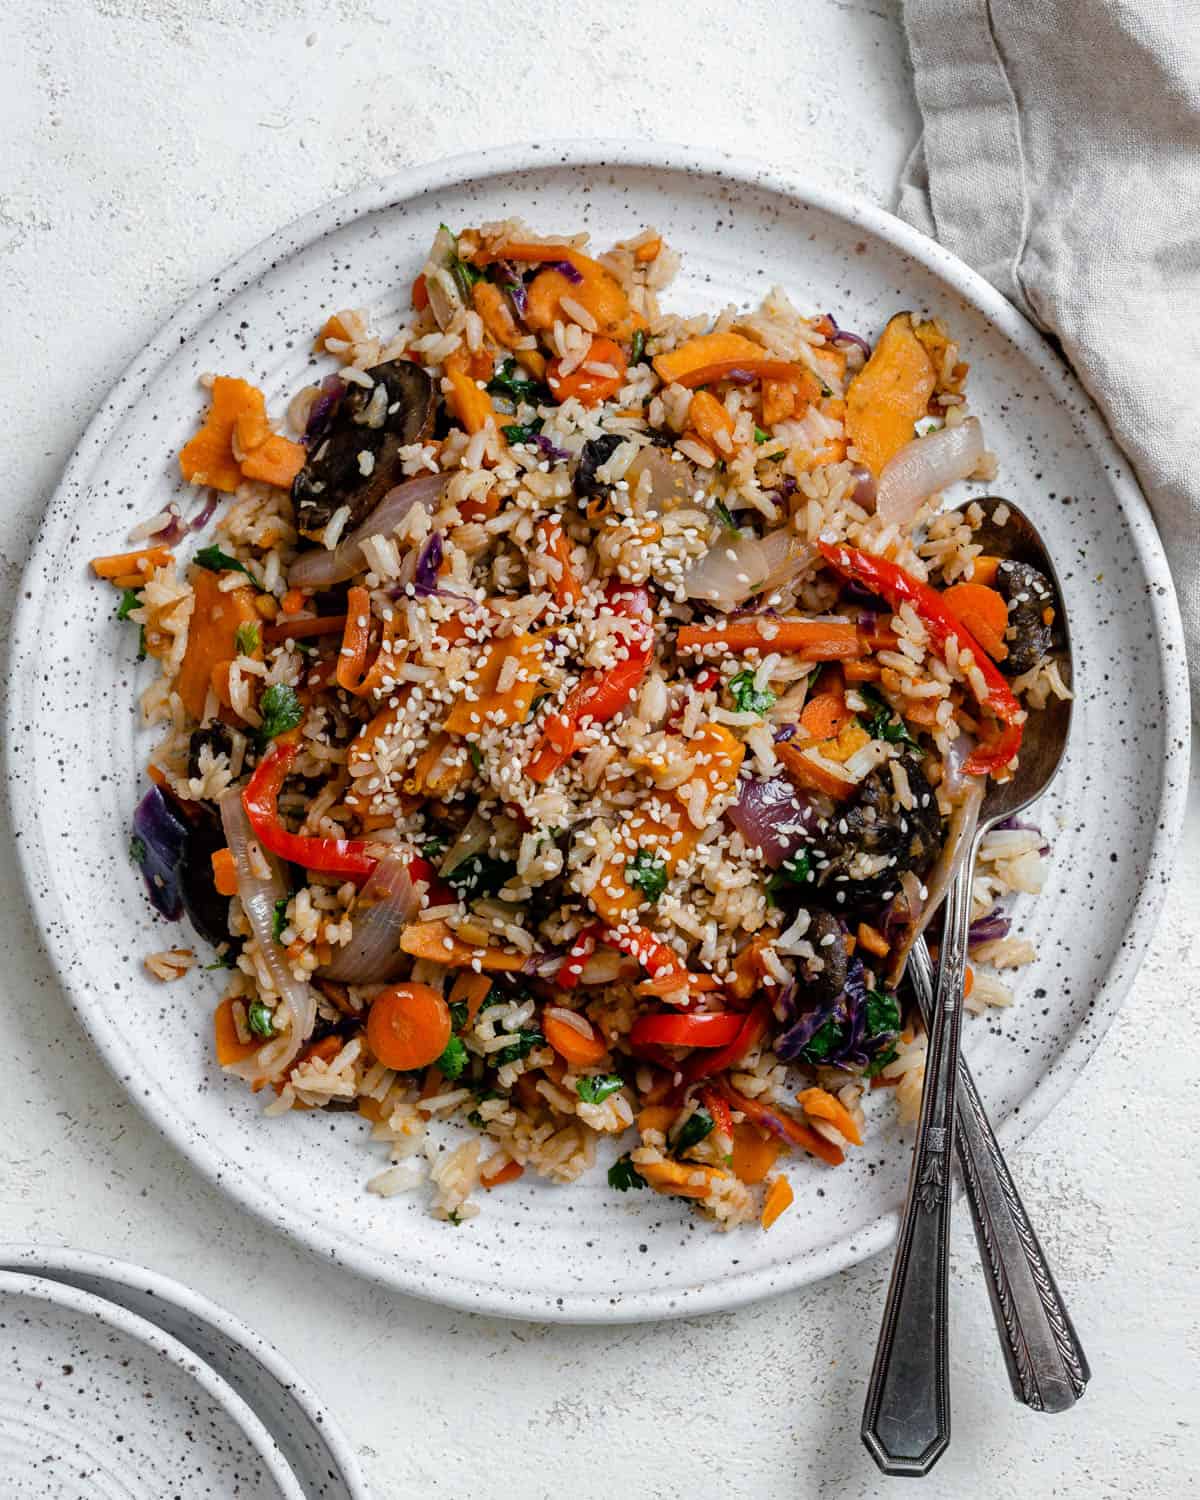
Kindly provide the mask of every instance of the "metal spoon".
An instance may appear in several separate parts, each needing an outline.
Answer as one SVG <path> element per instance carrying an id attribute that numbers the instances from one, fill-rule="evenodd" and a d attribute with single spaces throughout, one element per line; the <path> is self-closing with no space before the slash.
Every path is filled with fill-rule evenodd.
<path id="1" fill-rule="evenodd" d="M 1072 701 L 1055 699 L 1028 716 L 1016 774 L 1007 782 L 989 781 L 975 827 L 964 830 L 962 861 L 946 892 L 944 929 L 927 1056 L 921 1113 L 901 1230 L 863 1417 L 862 1439 L 878 1465 L 886 1474 L 919 1476 L 928 1472 L 948 1446 L 950 1431 L 948 1375 L 948 1243 L 950 1219 L 950 1155 L 955 1142 L 955 1111 L 963 989 L 974 868 L 980 841 L 999 822 L 1018 813 L 1042 795 L 1058 770 L 1068 739 Z M 986 553 L 1031 563 L 1050 581 L 1065 664 L 1070 662 L 1069 638 L 1060 585 L 1048 553 L 1034 525 L 1015 505 L 996 496 L 978 501 L 987 518 L 974 534 Z M 1009 512 L 1002 525 L 995 522 L 996 511 Z"/>

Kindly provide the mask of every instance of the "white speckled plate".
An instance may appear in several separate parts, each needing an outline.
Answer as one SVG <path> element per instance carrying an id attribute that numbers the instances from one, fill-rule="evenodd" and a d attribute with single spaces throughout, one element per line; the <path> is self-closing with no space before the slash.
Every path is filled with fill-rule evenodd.
<path id="1" fill-rule="evenodd" d="M 330 1259 L 421 1297 L 510 1315 L 583 1320 L 642 1319 L 724 1308 L 816 1279 L 882 1249 L 892 1238 L 907 1168 L 907 1144 L 890 1128 L 887 1096 L 872 1098 L 869 1144 L 836 1173 L 799 1159 L 789 1167 L 800 1203 L 770 1232 L 714 1233 L 682 1204 L 646 1193 L 612 1194 L 601 1171 L 568 1190 L 526 1179 L 487 1197 L 482 1215 L 458 1230 L 427 1218 L 421 1192 L 384 1202 L 362 1191 L 377 1164 L 362 1123 L 339 1113 L 261 1121 L 258 1101 L 212 1065 L 209 1020 L 218 985 L 202 971 L 166 988 L 146 978 L 140 957 L 177 939 L 151 912 L 126 849 L 147 748 L 136 721 L 135 696 L 150 670 L 133 666 L 130 633 L 115 622 L 112 593 L 89 580 L 86 560 L 121 546 L 130 523 L 158 509 L 179 484 L 175 455 L 202 409 L 195 377 L 208 370 L 240 374 L 263 386 L 275 407 L 312 371 L 311 334 L 330 309 L 365 303 L 384 327 L 397 315 L 439 220 L 461 225 L 518 212 L 542 228 L 589 228 L 601 244 L 654 222 L 685 255 L 669 304 L 694 311 L 754 300 L 779 281 L 807 308 L 832 310 L 842 324 L 874 335 L 898 308 L 928 309 L 950 320 L 972 365 L 972 399 L 1003 468 L 999 484 L 1040 522 L 1055 553 L 1071 612 L 1079 699 L 1072 753 L 1041 819 L 1056 845 L 1049 885 L 1037 906 L 1021 903 L 1018 928 L 1039 940 L 1042 958 L 1019 978 L 1019 1004 L 969 1026 L 965 1044 L 1006 1146 L 1019 1141 L 1079 1073 L 1131 982 L 1159 906 L 1182 810 L 1189 731 L 1182 637 L 1166 564 L 1144 502 L 1087 398 L 1043 339 L 983 281 L 934 244 L 878 209 L 812 190 L 788 175 L 683 149 L 579 143 L 513 148 L 412 170 L 315 213 L 270 238 L 203 290 L 126 371 L 83 438 L 48 511 L 27 572 L 15 629 L 9 714 L 9 776 L 22 857 L 39 924 L 82 1021 L 131 1095 L 201 1171 L 252 1210 Z"/>
<path id="2" fill-rule="evenodd" d="M 248 1500 L 307 1500 L 274 1440 L 243 1400 L 196 1355 L 154 1324 L 102 1298 L 50 1279 L 0 1271 L 0 1474 L 6 1499 L 91 1500 L 221 1500 L 234 1494 Z"/>
<path id="3" fill-rule="evenodd" d="M 160 1274 L 105 1256 L 62 1247 L 0 1243 L 0 1269 L 43 1278 L 97 1297 L 154 1325 L 205 1364 L 247 1404 L 275 1442 L 306 1500 L 368 1500 L 368 1491 L 352 1451 L 322 1401 L 272 1345 L 232 1315 L 189 1288 Z"/>

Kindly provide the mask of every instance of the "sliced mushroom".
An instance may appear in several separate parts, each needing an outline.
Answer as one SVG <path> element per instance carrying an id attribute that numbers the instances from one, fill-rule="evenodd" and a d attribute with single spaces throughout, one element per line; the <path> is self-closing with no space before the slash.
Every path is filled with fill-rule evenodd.
<path id="1" fill-rule="evenodd" d="M 347 389 L 330 415 L 326 432 L 293 482 L 292 496 L 300 532 L 317 540 L 339 508 L 347 505 L 350 511 L 344 530 L 353 529 L 401 479 L 399 449 L 432 434 L 439 399 L 432 379 L 423 368 L 407 360 L 394 360 L 369 369 L 374 384 L 369 388 L 354 384 Z"/>
<path id="2" fill-rule="evenodd" d="M 1004 560 L 996 571 L 996 587 L 1008 605 L 1008 626 L 1005 638 L 1009 653 L 1000 668 L 1009 676 L 1018 676 L 1031 670 L 1050 653 L 1053 640 L 1054 590 L 1044 575 L 1031 565 L 1013 560 Z"/>
<path id="3" fill-rule="evenodd" d="M 824 853 L 828 863 L 819 868 L 818 885 L 824 896 L 847 908 L 879 901 L 895 890 L 901 873 L 907 869 L 922 875 L 932 864 L 942 844 L 940 814 L 932 792 L 915 756 L 905 755 L 901 760 L 915 806 L 907 810 L 895 795 L 892 775 L 885 764 L 866 777 L 854 801 L 842 809 L 823 837 Z"/>

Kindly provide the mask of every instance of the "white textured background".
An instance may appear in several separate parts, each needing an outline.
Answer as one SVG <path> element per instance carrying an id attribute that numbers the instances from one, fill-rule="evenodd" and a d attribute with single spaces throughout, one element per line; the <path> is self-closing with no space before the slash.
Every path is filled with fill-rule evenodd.
<path id="1" fill-rule="evenodd" d="M 412 162 L 523 138 L 624 135 L 700 143 L 803 168 L 816 181 L 891 205 L 899 167 L 918 129 L 899 24 L 891 0 L 640 0 L 387 3 L 382 0 L 41 0 L 4 6 L 0 27 L 0 603 L 8 609 L 37 517 L 81 429 L 116 374 L 191 289 L 277 225 L 366 180 Z M 11 858 L 0 869 L 0 1094 L 0 1234 L 102 1249 L 187 1280 L 263 1329 L 333 1403 L 380 1497 L 587 1494 L 638 1497 L 873 1497 L 887 1490 L 857 1442 L 858 1419 L 888 1265 L 880 1259 L 806 1293 L 701 1321 L 609 1330 L 518 1324 L 441 1311 L 333 1273 L 224 1202 L 157 1138 L 92 1054 L 38 950 Z M 955 1443 L 923 1491 L 935 1497 L 1180 1497 L 1194 1492 L 1200 1398 L 1197 1338 L 1197 919 L 1200 912 L 1200 810 L 1195 797 L 1174 891 L 1134 995 L 1081 1082 L 1016 1160 L 1018 1175 L 1090 1354 L 1095 1379 L 1082 1405 L 1066 1417 L 1035 1416 L 1011 1402 L 965 1217 L 956 1232 L 953 1265 Z"/>

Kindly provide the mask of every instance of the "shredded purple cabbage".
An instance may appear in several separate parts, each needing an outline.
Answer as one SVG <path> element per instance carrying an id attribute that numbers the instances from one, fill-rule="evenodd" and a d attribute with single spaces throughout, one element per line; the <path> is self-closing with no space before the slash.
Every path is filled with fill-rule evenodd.
<path id="1" fill-rule="evenodd" d="M 783 987 L 770 991 L 772 1008 L 776 1021 L 781 1025 L 787 1025 L 796 1018 L 796 998 L 798 990 L 798 983 L 793 978 Z"/>
<path id="2" fill-rule="evenodd" d="M 179 920 L 184 910 L 181 886 L 181 875 L 187 840 L 187 829 L 175 814 L 161 789 L 154 785 L 145 795 L 135 809 L 132 822 L 134 837 L 130 852 L 142 873 L 151 902 L 159 913 L 170 920 Z"/>
<path id="3" fill-rule="evenodd" d="M 558 261 L 551 261 L 544 263 L 550 268 L 559 271 L 571 284 L 582 284 L 584 277 L 575 266 L 565 259 Z"/>
<path id="4" fill-rule="evenodd" d="M 523 318 L 527 307 L 527 289 L 519 271 L 513 262 L 507 261 L 496 261 L 493 266 L 497 273 L 496 282 L 508 294 L 517 316 Z"/>
<path id="5" fill-rule="evenodd" d="M 796 725 L 783 725 L 775 731 L 773 738 L 776 743 L 786 742 L 792 738 L 796 732 Z"/>
<path id="6" fill-rule="evenodd" d="M 533 434 L 533 440 L 539 451 L 546 457 L 555 461 L 565 461 L 571 457 L 570 453 L 557 446 L 541 432 Z"/>
<path id="7" fill-rule="evenodd" d="M 322 381 L 319 394 L 310 409 L 303 437 L 304 446 L 314 448 L 326 435 L 338 406 L 347 388 L 345 382 L 335 375 L 329 375 Z"/>
<path id="8" fill-rule="evenodd" d="M 821 1059 L 823 1064 L 844 1069 L 865 1068 L 874 1057 L 894 1041 L 896 1033 L 887 1029 L 868 1034 L 868 1005 L 871 997 L 866 984 L 865 970 L 861 960 L 853 958 L 848 966 L 845 988 L 833 1002 L 823 1006 L 817 1006 L 799 1017 L 775 1042 L 775 1053 L 784 1061 L 795 1061 L 820 1030 L 832 1021 L 841 1029 L 837 1042 Z"/>
<path id="9" fill-rule="evenodd" d="M 723 375 L 723 378 L 734 384 L 744 385 L 752 383 L 758 378 L 757 374 L 747 369 L 736 368 Z"/>
<path id="10" fill-rule="evenodd" d="M 971 947 L 988 942 L 997 941 L 1007 937 L 1011 929 L 1011 919 L 999 912 L 993 912 L 971 923 L 968 935 L 968 943 Z"/>
<path id="11" fill-rule="evenodd" d="M 220 493 L 214 489 L 210 489 L 204 504 L 200 510 L 190 523 L 190 529 L 193 533 L 202 531 L 211 519 L 220 501 Z"/>
<path id="12" fill-rule="evenodd" d="M 419 589 L 431 590 L 436 586 L 436 582 L 444 554 L 444 542 L 440 532 L 434 530 L 425 542 L 418 557 L 413 581 Z"/>
<path id="13" fill-rule="evenodd" d="M 861 336 L 845 330 L 840 329 L 835 319 L 831 313 L 825 314 L 835 331 L 831 341 L 835 344 L 840 343 L 851 343 L 861 348 L 866 356 L 870 358 L 871 350 L 869 342 Z"/>

